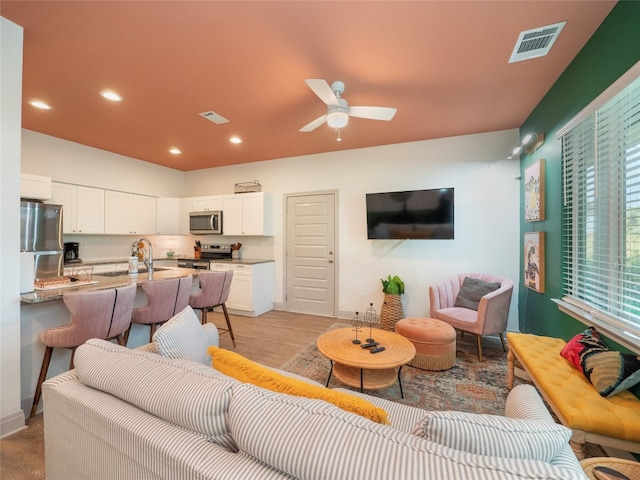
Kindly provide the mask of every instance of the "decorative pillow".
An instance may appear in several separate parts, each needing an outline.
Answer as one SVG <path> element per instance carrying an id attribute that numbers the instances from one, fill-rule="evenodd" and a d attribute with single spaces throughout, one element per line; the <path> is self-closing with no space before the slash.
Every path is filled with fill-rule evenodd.
<path id="1" fill-rule="evenodd" d="M 419 436 L 457 450 L 488 456 L 536 460 L 550 462 L 568 444 L 572 431 L 561 425 L 542 420 L 524 419 L 515 419 L 501 416 L 453 411 L 435 411 L 427 414 L 416 426 L 413 433 Z"/>
<path id="2" fill-rule="evenodd" d="M 599 335 L 595 330 L 594 327 L 590 327 L 583 332 L 575 336 L 570 340 L 566 344 L 561 351 L 560 355 L 569 361 L 572 366 L 576 368 L 582 373 L 584 373 L 581 363 L 581 355 L 585 350 L 604 345 Z"/>
<path id="3" fill-rule="evenodd" d="M 615 351 L 608 348 L 594 327 L 590 327 L 570 340 L 561 351 L 561 355 L 579 370 L 596 389 L 601 396 L 610 397 L 622 391 L 629 389 L 640 382 L 640 357 L 632 354 Z"/>
<path id="4" fill-rule="evenodd" d="M 360 415 L 380 424 L 389 424 L 387 413 L 381 408 L 377 407 L 365 400 L 342 392 L 338 392 L 321 386 L 311 385 L 303 381 L 283 375 L 233 352 L 211 346 L 206 352 L 212 356 L 212 366 L 222 373 L 245 383 L 249 383 L 276 392 L 297 396 L 318 399 L 332 403 L 342 409 Z"/>
<path id="5" fill-rule="evenodd" d="M 640 383 L 640 356 L 635 356 L 628 353 L 623 353 L 611 350 L 593 349 L 582 354 L 582 367 L 585 376 L 593 385 L 601 396 L 606 397 L 611 397 Z"/>
<path id="6" fill-rule="evenodd" d="M 491 283 L 476 278 L 466 277 L 456 298 L 454 306 L 466 308 L 478 311 L 479 303 L 482 297 L 487 294 L 500 288 L 501 284 L 499 282 Z"/>
<path id="7" fill-rule="evenodd" d="M 158 352 L 163 356 L 170 358 L 188 360 L 209 365 L 212 359 L 207 355 L 206 350 L 210 345 L 209 341 L 209 337 L 199 321 L 197 316 L 191 307 L 187 306 L 184 310 L 177 314 L 164 324 L 154 333 L 153 340 L 156 344 Z"/>

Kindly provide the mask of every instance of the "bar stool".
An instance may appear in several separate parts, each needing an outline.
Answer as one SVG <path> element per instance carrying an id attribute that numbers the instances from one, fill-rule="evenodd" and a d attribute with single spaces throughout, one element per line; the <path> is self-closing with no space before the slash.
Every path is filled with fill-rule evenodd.
<path id="1" fill-rule="evenodd" d="M 150 325 L 150 330 L 149 341 L 153 342 L 153 336 L 158 326 L 161 325 L 188 306 L 193 278 L 191 274 L 187 276 L 178 278 L 145 281 L 140 285 L 147 297 L 147 305 L 142 307 L 134 308 L 131 317 L 131 323 L 125 335 L 125 342 L 128 341 L 129 335 L 133 324 Z"/>
<path id="2" fill-rule="evenodd" d="M 113 289 L 84 292 L 71 292 L 63 295 L 63 300 L 71 315 L 71 319 L 68 324 L 48 329 L 39 334 L 38 339 L 46 347 L 34 397 L 30 418 L 35 415 L 41 395 L 41 388 L 47 374 L 52 354 L 54 348 L 66 348 L 71 349 L 70 369 L 74 368 L 74 356 L 76 348 L 92 338 L 97 338 L 109 340 L 116 339 L 120 345 L 125 345 L 124 334 L 129 327 L 136 293 L 137 285 L 134 284 Z"/>
<path id="3" fill-rule="evenodd" d="M 217 306 L 221 306 L 227 323 L 227 329 L 219 329 L 221 333 L 229 332 L 234 348 L 236 344 L 228 312 L 226 306 L 226 302 L 228 298 L 231 284 L 233 277 L 233 270 L 228 270 L 223 272 L 213 271 L 204 271 L 198 275 L 201 291 L 189 297 L 189 304 L 192 308 L 201 310 L 201 324 L 207 324 L 207 312 Z"/>

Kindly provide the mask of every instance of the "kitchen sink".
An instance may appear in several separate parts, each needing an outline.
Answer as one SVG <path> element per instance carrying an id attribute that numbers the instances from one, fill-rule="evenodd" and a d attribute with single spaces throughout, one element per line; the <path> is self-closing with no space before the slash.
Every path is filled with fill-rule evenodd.
<path id="1" fill-rule="evenodd" d="M 103 272 L 94 274 L 96 275 L 108 277 L 115 277 L 120 276 L 129 275 L 128 270 L 121 270 L 123 271 Z M 161 267 L 156 267 L 152 270 L 155 272 L 167 270 L 171 270 L 171 268 Z M 147 270 L 146 268 L 138 269 L 138 274 L 146 274 Z"/>

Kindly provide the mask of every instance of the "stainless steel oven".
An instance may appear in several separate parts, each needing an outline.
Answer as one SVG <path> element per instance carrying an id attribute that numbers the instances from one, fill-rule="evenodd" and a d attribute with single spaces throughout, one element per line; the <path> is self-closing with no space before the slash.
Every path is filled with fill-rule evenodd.
<path id="1" fill-rule="evenodd" d="M 209 260 L 230 259 L 232 258 L 232 250 L 230 244 L 201 244 L 201 259 L 189 258 L 178 259 L 177 266 L 182 268 L 205 269 L 209 269 L 210 267 Z"/>
<path id="2" fill-rule="evenodd" d="M 177 266 L 181 268 L 200 269 L 204 269 L 208 270 L 210 265 L 208 260 L 196 259 L 178 259 Z"/>

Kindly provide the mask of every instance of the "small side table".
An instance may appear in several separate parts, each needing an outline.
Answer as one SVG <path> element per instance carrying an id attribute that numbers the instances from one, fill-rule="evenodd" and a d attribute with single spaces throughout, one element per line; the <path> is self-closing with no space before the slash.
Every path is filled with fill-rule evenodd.
<path id="1" fill-rule="evenodd" d="M 625 475 L 631 479 L 640 479 L 640 464 L 639 462 L 611 457 L 593 457 L 582 460 L 580 463 L 587 477 L 592 480 L 596 480 L 593 470 L 594 467 L 601 466 L 607 467 L 615 470 Z"/>

